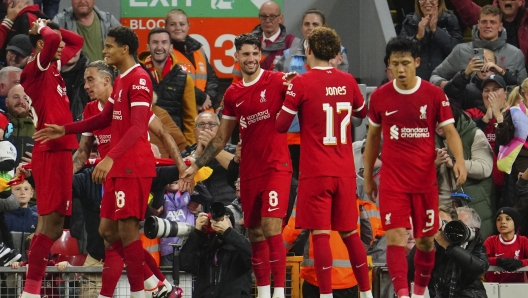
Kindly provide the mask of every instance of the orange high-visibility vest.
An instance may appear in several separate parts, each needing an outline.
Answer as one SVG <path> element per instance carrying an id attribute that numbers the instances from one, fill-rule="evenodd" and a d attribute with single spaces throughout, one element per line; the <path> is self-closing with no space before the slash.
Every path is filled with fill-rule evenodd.
<path id="1" fill-rule="evenodd" d="M 140 238 L 143 248 L 147 250 L 153 257 L 155 260 L 157 265 L 159 266 L 160 264 L 161 259 L 160 248 L 159 246 L 160 242 L 159 238 L 151 239 L 147 238 L 141 231 L 140 236 Z"/>
<path id="2" fill-rule="evenodd" d="M 196 67 L 186 58 L 184 54 L 176 50 L 174 50 L 178 63 L 192 78 L 195 86 L 202 91 L 206 91 L 205 90 L 207 83 L 207 75 L 208 77 L 207 68 L 207 59 L 202 47 L 198 50 L 193 52 L 193 55 L 195 62 Z"/>

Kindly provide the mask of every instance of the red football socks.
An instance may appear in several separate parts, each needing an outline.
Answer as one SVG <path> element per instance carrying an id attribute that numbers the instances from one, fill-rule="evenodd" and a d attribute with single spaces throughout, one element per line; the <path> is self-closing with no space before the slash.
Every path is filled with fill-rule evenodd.
<path id="1" fill-rule="evenodd" d="M 434 267 L 435 255 L 435 251 L 425 252 L 417 249 L 414 257 L 415 270 L 414 279 L 414 286 L 413 293 L 417 295 L 424 295 L 426 289 L 430 279 L 432 271 Z"/>
<path id="2" fill-rule="evenodd" d="M 130 284 L 130 292 L 139 292 L 144 290 L 144 267 L 146 267 L 144 261 L 144 256 L 142 244 L 140 240 L 136 240 L 127 245 L 124 249 L 125 261 L 128 279 Z M 150 272 L 150 276 L 152 276 L 152 272 Z"/>
<path id="3" fill-rule="evenodd" d="M 51 238 L 41 233 L 42 234 L 35 235 L 32 241 L 31 249 L 30 253 L 28 257 L 28 265 L 29 263 L 26 281 L 24 288 L 24 292 L 36 295 L 40 295 L 42 280 L 44 276 L 48 261 L 50 250 L 54 242 Z"/>
<path id="4" fill-rule="evenodd" d="M 408 280 L 407 279 L 408 266 L 404 248 L 403 246 L 399 246 L 389 245 L 387 248 L 387 253 L 386 258 L 390 277 L 391 277 L 395 292 L 397 293 L 398 297 L 405 296 L 409 296 Z"/>
<path id="5" fill-rule="evenodd" d="M 368 268 L 366 252 L 363 243 L 360 238 L 358 233 L 354 233 L 347 237 L 342 239 L 344 243 L 347 248 L 352 268 L 357 281 L 361 292 L 365 292 L 370 290 L 370 282 L 368 272 Z"/>
<path id="6" fill-rule="evenodd" d="M 107 297 L 113 297 L 114 291 L 116 287 L 122 272 L 124 265 L 123 259 L 122 258 L 113 247 L 111 247 L 106 249 L 105 254 L 105 259 L 103 267 L 102 276 L 102 284 L 100 292 L 100 295 Z M 121 240 L 118 240 L 119 244 L 122 250 L 122 245 Z"/>
<path id="7" fill-rule="evenodd" d="M 317 280 L 320 290 L 320 294 L 332 294 L 332 275 L 331 273 L 333 260 L 332 259 L 330 243 L 329 244 L 330 235 L 322 233 L 323 234 L 313 234 L 312 237 L 313 246 L 314 262 L 314 266 L 316 273 Z"/>
<path id="8" fill-rule="evenodd" d="M 145 262 L 147 269 L 150 269 L 151 273 L 153 273 L 159 281 L 163 282 L 165 279 L 165 277 L 160 270 L 153 256 L 145 249 L 143 249 Z M 149 273 L 147 271 L 145 275 L 145 278 L 151 277 L 149 276 L 151 275 L 147 276 L 146 275 L 147 274 Z"/>
<path id="9" fill-rule="evenodd" d="M 286 274 L 286 252 L 283 239 L 281 234 L 276 235 L 266 239 L 269 249 L 269 260 L 275 288 L 284 288 L 285 284 Z"/>
<path id="10" fill-rule="evenodd" d="M 271 271 L 269 259 L 269 250 L 267 241 L 262 241 L 258 242 L 251 242 L 252 252 L 252 265 L 254 274 L 255 274 L 257 286 L 265 286 L 270 285 L 270 277 Z"/>

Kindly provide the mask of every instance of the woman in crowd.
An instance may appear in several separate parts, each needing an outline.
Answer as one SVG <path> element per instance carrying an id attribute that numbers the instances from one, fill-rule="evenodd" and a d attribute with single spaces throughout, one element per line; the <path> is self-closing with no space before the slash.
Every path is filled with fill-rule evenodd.
<path id="1" fill-rule="evenodd" d="M 420 64 L 416 71 L 417 76 L 425 80 L 429 80 L 432 72 L 451 52 L 454 47 L 459 43 L 463 42 L 463 38 L 460 31 L 458 20 L 455 15 L 446 9 L 445 0 L 415 0 L 415 12 L 406 16 L 403 22 L 400 37 L 406 37 L 416 39 L 421 43 Z"/>

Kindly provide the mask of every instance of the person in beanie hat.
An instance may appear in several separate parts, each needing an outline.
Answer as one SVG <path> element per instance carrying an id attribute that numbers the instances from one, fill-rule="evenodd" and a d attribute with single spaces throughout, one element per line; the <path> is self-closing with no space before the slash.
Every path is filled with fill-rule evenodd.
<path id="1" fill-rule="evenodd" d="M 28 35 L 24 34 L 18 34 L 13 37 L 9 42 L 6 48 L 6 66 L 12 66 L 21 68 L 25 67 L 33 50 L 33 48 L 30 42 Z"/>
<path id="2" fill-rule="evenodd" d="M 496 214 L 496 227 L 500 234 L 491 236 L 487 238 L 484 244 L 486 248 L 490 265 L 502 267 L 505 271 L 491 271 L 486 273 L 486 281 L 490 282 L 509 283 L 524 282 L 524 273 L 515 271 L 522 267 L 528 266 L 528 238 L 517 234 L 517 231 L 520 226 L 521 217 L 519 213 L 516 209 L 509 207 L 503 207 L 498 210 Z"/>

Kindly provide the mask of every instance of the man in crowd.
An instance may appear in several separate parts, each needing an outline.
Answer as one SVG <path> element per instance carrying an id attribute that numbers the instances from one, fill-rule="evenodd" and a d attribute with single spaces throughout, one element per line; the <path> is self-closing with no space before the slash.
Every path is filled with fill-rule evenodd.
<path id="1" fill-rule="evenodd" d="M 191 181 L 199 168 L 209 163 L 225 146 L 238 121 L 243 142 L 240 169 L 241 200 L 244 213 L 244 224 L 249 230 L 249 236 L 252 248 L 252 263 L 257 282 L 258 294 L 259 298 L 271 298 L 270 271 L 273 275 L 275 289 L 272 297 L 284 298 L 286 254 L 281 234 L 282 220 L 285 216 L 288 206 L 292 168 L 285 134 L 279 134 L 275 128 L 275 116 L 281 107 L 285 90 L 283 74 L 260 69 L 261 53 L 261 42 L 254 34 L 241 34 L 235 40 L 235 58 L 242 70 L 243 80 L 230 86 L 224 97 L 224 108 L 221 123 L 216 135 L 208 144 L 204 151 L 181 177 L 187 181 Z"/>
<path id="2" fill-rule="evenodd" d="M 527 76 L 526 69 L 524 65 L 524 57 L 521 51 L 517 48 L 507 43 L 506 38 L 506 31 L 502 25 L 502 11 L 497 7 L 490 5 L 486 5 L 480 10 L 478 24 L 472 31 L 472 42 L 458 44 L 449 55 L 433 72 L 430 81 L 434 84 L 443 88 L 448 81 L 454 77 L 456 73 L 466 69 L 468 62 L 475 56 L 474 49 L 481 48 L 486 48 L 492 50 L 497 58 L 497 65 L 503 70 L 499 75 L 504 75 L 507 71 L 516 76 L 519 85 Z"/>
<path id="3" fill-rule="evenodd" d="M 21 84 L 13 86 L 9 92 L 5 102 L 6 102 L 7 111 L 10 117 L 10 120 L 13 125 L 13 133 L 9 136 L 8 140 L 14 145 L 17 150 L 17 158 L 15 162 L 16 167 L 22 161 L 22 157 L 27 157 L 26 152 L 32 153 L 33 149 L 34 141 L 32 137 L 35 132 L 35 125 L 29 114 L 30 106 L 28 98 Z"/>
<path id="4" fill-rule="evenodd" d="M 23 69 L 28 62 L 28 61 L 33 49 L 29 39 L 28 35 L 24 34 L 18 34 L 13 37 L 9 42 L 6 48 L 6 66 L 10 66 L 17 67 Z"/>
<path id="5" fill-rule="evenodd" d="M 298 45 L 301 41 L 300 39 L 291 34 L 288 34 L 284 25 L 282 25 L 283 19 L 280 6 L 276 2 L 268 1 L 261 6 L 258 16 L 260 21 L 260 25 L 256 26 L 252 32 L 261 42 L 262 55 L 261 68 L 267 70 L 273 70 L 275 65 L 282 57 L 285 50 Z M 236 63 L 233 72 L 233 83 L 239 82 L 242 78 L 242 74 L 240 69 Z"/>
<path id="6" fill-rule="evenodd" d="M 415 281 L 413 297 L 423 297 L 434 265 L 434 252 L 433 237 L 438 229 L 438 192 L 436 184 L 435 149 L 434 131 L 438 127 L 444 130 L 449 148 L 457 161 L 464 161 L 460 138 L 454 126 L 454 121 L 448 100 L 442 90 L 416 76 L 416 68 L 419 64 L 419 45 L 415 40 L 394 38 L 389 41 L 386 49 L 395 80 L 377 89 L 371 96 L 369 116 L 369 127 L 365 149 L 364 188 L 371 200 L 376 201 L 377 187 L 373 177 L 374 163 L 378 156 L 382 130 L 383 132 L 383 145 L 382 149 L 383 163 L 380 174 L 383 178 L 380 182 L 379 205 L 383 227 L 386 231 L 387 241 L 387 264 L 397 297 L 410 297 L 407 279 L 407 265 L 405 257 L 406 229 L 411 228 L 411 216 L 417 250 L 415 260 Z M 463 162 L 456 162 L 453 169 L 458 185 L 465 182 L 467 173 Z M 410 160 L 417 161 L 409 164 Z"/>
<path id="7" fill-rule="evenodd" d="M 110 13 L 99 10 L 95 5 L 95 0 L 71 0 L 71 7 L 53 17 L 54 22 L 59 24 L 60 27 L 77 33 L 83 37 L 85 41 L 83 51 L 90 61 L 102 60 L 103 56 L 102 52 L 107 34 L 109 29 L 113 27 L 121 26 L 118 20 Z"/>
<path id="8" fill-rule="evenodd" d="M 22 69 L 12 66 L 8 66 L 0 69 L 0 109 L 6 111 L 6 104 L 5 100 L 9 92 L 14 85 L 20 84 L 20 80 Z"/>

